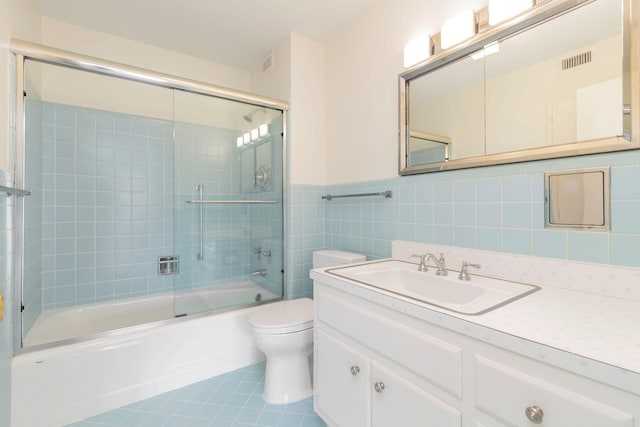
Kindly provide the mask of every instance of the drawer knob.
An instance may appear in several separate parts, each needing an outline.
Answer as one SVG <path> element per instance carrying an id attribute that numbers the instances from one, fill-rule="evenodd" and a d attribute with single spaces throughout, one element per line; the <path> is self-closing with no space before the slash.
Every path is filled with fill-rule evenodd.
<path id="1" fill-rule="evenodd" d="M 353 366 L 351 366 L 350 371 L 353 376 L 355 376 L 359 374 L 360 370 L 359 366 L 355 365 Z"/>
<path id="2" fill-rule="evenodd" d="M 382 382 L 377 382 L 374 384 L 374 388 L 376 392 L 381 393 L 385 388 L 384 383 Z"/>
<path id="3" fill-rule="evenodd" d="M 526 408 L 525 413 L 529 421 L 533 423 L 538 424 L 542 423 L 544 414 L 542 409 L 540 407 L 536 406 L 530 406 Z"/>

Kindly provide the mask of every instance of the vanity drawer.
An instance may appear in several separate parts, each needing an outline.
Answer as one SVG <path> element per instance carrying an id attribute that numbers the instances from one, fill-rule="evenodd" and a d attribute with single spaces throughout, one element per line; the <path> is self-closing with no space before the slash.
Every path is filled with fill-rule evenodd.
<path id="1" fill-rule="evenodd" d="M 380 355 L 419 376 L 425 380 L 457 398 L 462 400 L 462 351 L 459 347 L 366 309 L 323 292 L 318 292 L 316 296 L 317 318 L 320 322 L 330 326 L 341 333 L 369 348 Z"/>
<path id="2" fill-rule="evenodd" d="M 560 386 L 537 378 L 529 374 L 514 369 L 481 356 L 475 356 L 476 386 L 476 407 L 484 412 L 509 425 L 529 427 L 536 424 L 547 427 L 579 426 L 584 427 L 634 427 L 633 416 L 597 402 L 570 390 L 571 385 Z M 540 423 L 533 423 L 527 417 L 526 412 L 528 408 L 535 411 L 534 406 L 542 410 L 542 419 Z"/>

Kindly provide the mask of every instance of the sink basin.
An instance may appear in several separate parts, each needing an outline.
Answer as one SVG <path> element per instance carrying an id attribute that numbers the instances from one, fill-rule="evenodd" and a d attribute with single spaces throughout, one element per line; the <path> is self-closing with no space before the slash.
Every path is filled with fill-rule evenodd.
<path id="1" fill-rule="evenodd" d="M 437 276 L 434 268 L 430 268 L 428 272 L 418 272 L 416 264 L 398 260 L 385 260 L 364 264 L 328 269 L 327 273 L 354 281 L 404 297 L 461 314 L 472 315 L 480 315 L 537 291 L 540 287 L 533 285 L 494 278 L 471 273 L 471 281 L 458 280 L 458 271 L 450 271 L 448 276 Z"/>

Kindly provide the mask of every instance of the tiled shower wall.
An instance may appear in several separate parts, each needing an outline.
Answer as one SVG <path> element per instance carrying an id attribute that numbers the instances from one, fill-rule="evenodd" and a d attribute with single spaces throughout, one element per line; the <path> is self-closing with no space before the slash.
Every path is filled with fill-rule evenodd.
<path id="1" fill-rule="evenodd" d="M 308 272 L 312 265 L 312 251 L 317 248 L 341 249 L 366 254 L 369 260 L 391 256 L 391 241 L 397 239 L 585 262 L 619 266 L 640 267 L 640 259 L 637 255 L 640 241 L 640 164 L 638 151 L 621 152 L 428 174 L 374 181 L 328 186 L 311 186 L 293 185 L 290 189 L 291 196 L 288 248 L 292 273 L 287 283 L 290 294 L 294 296 L 310 296 L 312 287 Z M 611 232 L 544 228 L 544 171 L 607 166 L 611 165 Z M 321 200 L 321 195 L 326 193 L 341 194 L 378 192 L 392 189 L 393 198 L 374 197 Z"/>
<path id="2" fill-rule="evenodd" d="M 250 272 L 266 268 L 268 274 L 264 277 L 256 277 L 251 280 L 277 294 L 281 295 L 282 279 L 282 244 L 281 181 L 282 148 L 278 135 L 281 131 L 281 122 L 276 119 L 271 124 L 271 133 L 275 137 L 267 137 L 253 144 L 238 149 L 236 141 L 240 131 L 188 124 L 176 124 L 176 220 L 177 252 L 181 257 L 181 272 L 177 279 L 177 289 L 194 288 L 248 281 Z M 206 219 L 204 232 L 205 240 L 203 259 L 198 261 L 200 205 L 184 203 L 190 199 L 197 199 L 199 195 L 195 188 L 195 184 L 203 184 L 203 199 L 214 200 L 253 199 L 279 201 L 273 205 L 206 205 L 202 208 Z M 255 172 L 261 165 L 268 165 L 273 173 L 271 184 L 262 189 L 254 186 Z M 262 256 L 262 251 L 271 251 L 271 258 Z M 260 254 L 254 253 L 260 247 Z"/>
<path id="3" fill-rule="evenodd" d="M 35 319 L 40 310 L 161 293 L 231 282 L 248 280 L 250 271 L 265 268 L 269 271 L 267 277 L 253 280 L 279 294 L 282 275 L 279 239 L 274 237 L 281 227 L 280 203 L 273 205 L 206 206 L 204 226 L 205 245 L 204 260 L 198 261 L 200 212 L 199 205 L 187 204 L 186 200 L 199 198 L 194 184 L 204 184 L 204 199 L 236 199 L 243 180 L 253 189 L 253 169 L 246 178 L 242 172 L 240 154 L 235 143 L 239 131 L 175 122 L 175 148 L 174 143 L 174 122 L 55 104 L 32 101 L 28 113 L 28 159 L 42 158 L 42 163 L 27 160 L 27 187 L 34 190 L 27 213 L 27 262 L 35 263 L 42 258 L 42 269 L 34 264 L 30 270 L 31 280 L 25 282 L 26 319 Z M 274 171 L 281 169 L 281 155 L 277 146 L 278 137 L 261 145 L 262 155 L 256 157 L 256 163 L 270 163 Z M 178 254 L 181 259 L 180 275 L 158 277 L 157 272 L 157 257 Z M 252 190 L 249 198 L 280 199 L 281 174 L 275 172 L 272 185 L 264 190 Z M 273 251 L 273 259 L 259 258 L 251 251 L 254 246 Z M 42 247 L 38 245 L 38 230 L 42 230 Z M 279 133 L 278 122 L 271 131 Z"/>
<path id="4" fill-rule="evenodd" d="M 166 121 L 48 103 L 42 105 L 42 171 L 43 241 L 42 305 L 45 310 L 60 307 L 156 293 L 174 289 L 171 277 L 157 277 L 157 256 L 173 251 L 173 199 L 173 167 L 172 124 Z"/>

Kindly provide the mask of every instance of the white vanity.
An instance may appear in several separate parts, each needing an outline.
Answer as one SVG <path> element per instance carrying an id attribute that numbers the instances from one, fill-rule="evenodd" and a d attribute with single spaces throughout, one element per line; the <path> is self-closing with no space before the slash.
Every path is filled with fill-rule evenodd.
<path id="1" fill-rule="evenodd" d="M 315 306 L 315 410 L 331 426 L 347 427 L 370 426 L 497 427 L 501 426 L 594 427 L 640 426 L 640 272 L 634 269 L 621 269 L 521 256 L 397 241 L 393 245 L 393 259 L 408 261 L 413 254 L 444 253 L 449 271 L 449 285 L 454 287 L 462 261 L 481 264 L 480 271 L 470 271 L 471 283 L 484 280 L 479 274 L 540 286 L 536 290 L 477 315 L 464 314 L 402 295 L 400 289 L 367 284 L 363 277 L 347 279 L 349 272 L 333 269 L 313 271 Z M 430 268 L 424 279 L 435 277 L 436 268 Z M 380 269 L 380 263 L 373 262 L 370 266 Z"/>

